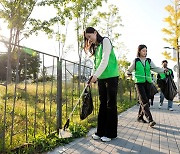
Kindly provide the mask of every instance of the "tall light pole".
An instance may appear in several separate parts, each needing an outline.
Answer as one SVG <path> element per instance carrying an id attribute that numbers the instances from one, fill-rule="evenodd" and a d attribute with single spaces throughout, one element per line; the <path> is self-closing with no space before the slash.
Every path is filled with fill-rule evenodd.
<path id="1" fill-rule="evenodd" d="M 176 27 L 177 33 L 176 31 L 177 41 L 176 39 L 177 43 L 177 48 L 176 46 L 177 54 L 177 66 L 178 70 L 177 68 L 178 83 L 178 88 L 179 102 L 180 100 L 180 58 L 179 51 L 180 53 L 179 49 L 180 45 L 179 47 L 179 30 L 180 32 L 179 27 L 180 29 L 179 25 L 180 23 L 177 21 L 179 21 L 178 18 L 179 4 L 180 6 L 179 1 L 177 1 L 175 0 L 175 4 L 176 18 L 177 19 L 176 22 Z"/>
<path id="2" fill-rule="evenodd" d="M 180 59 L 179 54 L 180 50 L 179 52 L 179 46 L 177 46 L 177 68 L 179 69 L 177 69 L 178 83 L 178 90 L 179 102 L 180 100 Z"/>

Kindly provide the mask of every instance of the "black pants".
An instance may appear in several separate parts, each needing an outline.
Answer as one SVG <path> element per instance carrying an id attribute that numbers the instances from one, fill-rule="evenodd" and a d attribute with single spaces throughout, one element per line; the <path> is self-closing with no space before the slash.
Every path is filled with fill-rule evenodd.
<path id="1" fill-rule="evenodd" d="M 154 96 L 153 96 L 150 98 L 151 102 L 151 106 L 153 106 L 154 98 Z"/>
<path id="2" fill-rule="evenodd" d="M 151 84 L 147 82 L 143 83 L 136 83 L 136 88 L 138 93 L 140 106 L 139 109 L 138 118 L 143 118 L 143 116 L 144 114 L 149 122 L 153 121 L 153 120 L 149 107 L 150 104 L 149 103 L 150 95 L 149 97 Z"/>
<path id="3" fill-rule="evenodd" d="M 103 79 L 99 79 L 98 82 L 99 93 L 100 105 L 98 117 L 97 135 L 101 137 L 104 136 L 109 138 L 113 138 L 117 137 L 117 124 L 118 120 L 117 115 L 117 97 L 118 81 L 118 77 L 112 77 L 114 78 Z"/>

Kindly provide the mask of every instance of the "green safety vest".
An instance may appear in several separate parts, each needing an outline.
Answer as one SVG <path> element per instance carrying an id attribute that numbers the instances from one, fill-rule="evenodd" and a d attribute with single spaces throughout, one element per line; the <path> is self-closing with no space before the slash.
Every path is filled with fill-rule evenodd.
<path id="1" fill-rule="evenodd" d="M 100 79 L 104 79 L 112 77 L 116 77 L 119 76 L 119 72 L 118 63 L 115 55 L 114 52 L 113 47 L 109 56 L 108 64 L 106 68 L 102 74 L 97 78 Z M 97 48 L 95 52 L 94 65 L 95 63 L 95 70 L 97 70 L 97 68 L 98 68 L 100 64 L 102 59 L 102 56 L 103 48 L 101 43 Z"/>
<path id="2" fill-rule="evenodd" d="M 152 83 L 152 78 L 150 68 L 150 61 L 151 61 L 148 57 L 145 61 L 145 66 L 144 66 L 139 58 L 136 58 L 135 61 L 135 83 L 145 83 L 146 81 L 150 83 Z"/>
<path id="3" fill-rule="evenodd" d="M 167 73 L 160 73 L 159 76 L 160 74 L 160 79 L 165 79 L 166 78 L 166 74 L 169 75 L 173 74 L 172 73 L 172 70 L 170 68 Z"/>

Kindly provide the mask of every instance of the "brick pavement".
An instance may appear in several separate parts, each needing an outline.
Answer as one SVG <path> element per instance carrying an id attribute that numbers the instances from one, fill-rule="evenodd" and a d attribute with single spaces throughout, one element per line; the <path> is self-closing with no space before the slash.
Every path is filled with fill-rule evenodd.
<path id="1" fill-rule="evenodd" d="M 167 108 L 167 101 L 164 101 L 164 106 L 160 109 L 158 108 L 159 96 L 160 95 L 156 94 L 154 102 L 154 106 L 150 108 L 152 113 L 153 117 L 157 124 L 152 128 L 146 124 L 140 123 L 136 121 L 138 110 L 138 106 L 135 106 L 126 111 L 122 113 L 118 116 L 118 137 L 109 142 L 105 143 L 98 140 L 94 140 L 90 137 L 97 129 L 93 129 L 88 133 L 87 137 L 83 138 L 77 139 L 71 143 L 64 146 L 59 147 L 48 153 L 49 154 L 57 154 L 61 153 L 66 154 L 90 154 L 96 153 L 107 154 L 111 153 L 112 154 L 125 154 L 129 153 L 148 154 L 152 153 L 153 154 L 180 154 L 180 106 L 174 102 L 174 111 L 169 111 L 165 108 Z"/>

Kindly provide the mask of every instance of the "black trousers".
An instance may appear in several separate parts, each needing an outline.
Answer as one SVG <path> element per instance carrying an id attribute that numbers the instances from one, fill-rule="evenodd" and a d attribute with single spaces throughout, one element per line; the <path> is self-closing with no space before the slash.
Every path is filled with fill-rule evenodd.
<path id="1" fill-rule="evenodd" d="M 136 83 L 136 87 L 138 94 L 139 98 L 140 108 L 139 106 L 138 118 L 143 118 L 143 116 L 144 114 L 149 122 L 153 121 L 153 120 L 149 107 L 150 106 L 149 101 L 150 97 L 149 93 L 150 95 L 150 90 L 151 84 L 147 82 L 143 83 Z"/>
<path id="2" fill-rule="evenodd" d="M 151 97 L 150 101 L 151 99 L 151 104 L 153 107 L 154 97 L 155 96 Z"/>
<path id="3" fill-rule="evenodd" d="M 110 138 L 116 138 L 117 136 L 117 125 L 118 121 L 117 112 L 117 97 L 118 81 L 118 77 L 112 77 L 114 78 L 102 79 L 98 79 L 99 97 L 100 101 L 100 105 L 98 117 L 97 135 L 101 137 L 104 136 Z"/>

